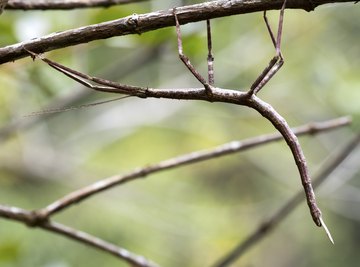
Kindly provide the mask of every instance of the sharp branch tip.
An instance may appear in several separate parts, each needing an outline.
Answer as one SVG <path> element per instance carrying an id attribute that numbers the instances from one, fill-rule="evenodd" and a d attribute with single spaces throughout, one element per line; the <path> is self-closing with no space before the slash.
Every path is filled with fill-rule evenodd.
<path id="1" fill-rule="evenodd" d="M 323 217 L 320 217 L 321 225 L 324 229 L 328 237 L 332 244 L 334 244 L 334 241 L 331 234 L 324 221 L 322 218 Z"/>

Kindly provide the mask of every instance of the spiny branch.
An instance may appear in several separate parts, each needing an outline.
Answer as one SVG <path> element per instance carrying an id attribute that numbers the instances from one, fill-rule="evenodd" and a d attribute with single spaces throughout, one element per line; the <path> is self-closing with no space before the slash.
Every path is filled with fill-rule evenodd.
<path id="1" fill-rule="evenodd" d="M 163 11 L 159 11 L 138 15 L 134 15 L 111 21 L 86 26 L 61 32 L 54 33 L 27 41 L 0 48 L 0 64 L 2 64 L 20 59 L 29 55 L 24 48 L 25 47 L 30 50 L 39 53 L 90 42 L 96 40 L 131 34 L 139 34 L 175 25 L 173 9 Z M 249 0 L 235 0 L 231 1 L 225 0 L 217 0 L 198 4 L 185 6 L 176 8 L 176 13 L 181 24 L 200 21 L 233 15 L 269 10 L 280 9 L 283 4 L 284 0 L 274 0 L 270 1 L 266 0 L 257 1 Z M 303 9 L 309 11 L 320 5 L 336 2 L 355 2 L 348 0 L 314 0 L 310 1 L 306 0 L 289 0 L 287 4 L 287 8 Z"/>

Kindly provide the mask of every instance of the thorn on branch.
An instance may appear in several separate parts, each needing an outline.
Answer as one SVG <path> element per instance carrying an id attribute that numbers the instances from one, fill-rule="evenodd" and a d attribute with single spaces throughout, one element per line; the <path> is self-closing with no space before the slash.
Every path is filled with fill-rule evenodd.
<path id="1" fill-rule="evenodd" d="M 130 26 L 133 32 L 139 35 L 141 35 L 141 32 L 137 29 L 139 21 L 139 15 L 135 13 L 131 15 L 126 22 L 126 24 Z"/>

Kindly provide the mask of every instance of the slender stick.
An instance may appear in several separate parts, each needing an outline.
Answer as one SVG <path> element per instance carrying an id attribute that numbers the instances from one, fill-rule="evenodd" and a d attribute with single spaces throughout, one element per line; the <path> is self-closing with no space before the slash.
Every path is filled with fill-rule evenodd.
<path id="1" fill-rule="evenodd" d="M 268 235 L 267 234 L 275 229 L 286 217 L 290 215 L 300 203 L 304 200 L 302 191 L 300 191 L 295 195 L 282 207 L 269 218 L 260 224 L 254 232 L 249 235 L 246 239 L 242 241 L 229 252 L 215 263 L 212 267 L 224 267 L 229 266 L 237 260 L 258 242 Z M 346 146 L 327 161 L 314 180 L 313 184 L 315 188 L 319 187 L 330 175 L 333 171 L 341 165 L 346 159 L 360 144 L 360 134 L 358 133 L 356 137 L 349 141 Z"/>
<path id="2" fill-rule="evenodd" d="M 53 232 L 66 237 L 87 245 L 106 252 L 112 254 L 112 255 L 125 261 L 135 267 L 157 267 L 157 264 L 153 263 L 141 256 L 135 254 L 125 249 L 105 241 L 89 234 L 49 220 L 39 222 L 37 217 L 35 213 L 19 208 L 0 205 L 0 217 L 9 219 L 24 223 L 29 226 L 34 227 L 38 227 L 48 231 Z"/>
<path id="3" fill-rule="evenodd" d="M 140 97 L 146 97 L 145 93 L 147 90 L 147 88 L 143 87 L 132 86 L 123 84 L 96 77 L 90 76 L 75 70 L 53 61 L 31 51 L 26 48 L 23 48 L 34 58 L 32 59 L 38 58 L 40 59 L 56 70 L 62 73 L 72 79 L 88 88 L 93 89 L 97 91 L 112 93 L 132 95 Z M 99 84 L 95 86 L 92 82 Z"/>
<path id="4" fill-rule="evenodd" d="M 278 31 L 276 41 L 274 36 L 269 23 L 266 16 L 266 11 L 264 11 L 264 20 L 270 36 L 275 47 L 276 53 L 274 57 L 270 61 L 268 65 L 250 87 L 249 94 L 257 94 L 271 79 L 278 71 L 282 66 L 284 62 L 280 47 L 281 47 L 282 30 L 283 26 L 284 13 L 286 6 L 287 0 L 284 0 L 282 7 L 280 11 L 278 26 Z"/>
<path id="5" fill-rule="evenodd" d="M 65 107 L 49 109 L 45 109 L 38 111 L 33 112 L 25 116 L 26 117 L 38 116 L 42 115 L 46 115 L 56 113 L 66 112 L 74 110 L 82 109 L 86 108 L 93 107 L 107 103 L 108 103 L 120 100 L 131 97 L 130 95 L 125 95 L 127 96 L 123 96 L 115 98 L 105 100 L 91 103 L 88 103 L 76 106 Z"/>
<path id="6" fill-rule="evenodd" d="M 4 9 L 8 2 L 8 0 L 0 0 L 0 15 L 2 13 Z"/>
<path id="7" fill-rule="evenodd" d="M 52 33 L 48 35 L 0 48 L 0 64 L 17 60 L 24 57 L 29 56 L 29 53 L 23 48 L 26 47 L 32 51 L 39 53 L 76 45 L 102 39 L 118 36 L 122 36 L 130 34 L 138 34 L 159 29 L 166 27 L 174 26 L 174 22 L 173 9 L 165 11 L 158 11 L 119 19 L 67 30 L 60 32 Z M 259 1 L 227 0 L 218 0 L 214 1 L 180 7 L 176 9 L 179 20 L 183 23 L 195 22 L 238 14 L 250 13 L 259 11 L 279 9 L 282 7 L 283 1 L 278 0 L 274 1 L 263 0 Z M 288 8 L 293 8 L 304 9 L 310 11 L 317 6 L 328 3 L 333 3 L 335 0 L 316 0 L 316 6 L 312 6 L 306 1 L 290 1 Z M 352 0 L 338 0 L 335 2 L 355 2 Z"/>

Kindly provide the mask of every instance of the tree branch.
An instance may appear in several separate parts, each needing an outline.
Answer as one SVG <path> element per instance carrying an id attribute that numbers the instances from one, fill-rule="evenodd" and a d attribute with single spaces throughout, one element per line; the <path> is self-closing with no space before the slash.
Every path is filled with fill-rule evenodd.
<path id="1" fill-rule="evenodd" d="M 140 168 L 138 168 L 126 174 L 113 176 L 99 181 L 73 192 L 50 204 L 46 207 L 33 213 L 38 214 L 40 221 L 48 218 L 52 215 L 72 205 L 112 187 L 131 181 L 135 179 L 142 178 L 151 174 L 162 171 L 219 157 L 235 153 L 261 145 L 282 139 L 282 135 L 278 132 L 273 134 L 265 135 L 241 141 L 235 141 L 227 143 L 211 149 L 194 152 L 159 162 L 159 163 L 150 165 Z M 314 134 L 344 126 L 349 124 L 352 121 L 347 117 L 343 117 L 336 119 L 318 123 L 312 123 L 293 129 L 294 133 L 299 135 L 310 134 Z"/>
<path id="2" fill-rule="evenodd" d="M 139 34 L 175 25 L 175 21 L 172 9 L 165 11 L 159 11 L 138 15 L 134 15 L 119 19 L 55 33 L 20 43 L 0 48 L 0 64 L 2 64 L 20 59 L 29 55 L 24 47 L 34 52 L 39 53 L 90 42 L 96 40 L 131 34 Z M 230 1 L 226 0 L 217 0 L 199 4 L 177 7 L 176 11 L 180 24 L 184 24 L 194 22 L 233 15 L 269 10 L 280 9 L 284 0 L 234 0 Z M 320 5 L 337 2 L 355 2 L 350 0 L 288 0 L 287 4 L 287 8 L 303 9 L 309 11 Z"/>
<path id="3" fill-rule="evenodd" d="M 58 223 L 47 220 L 40 222 L 37 221 L 37 217 L 35 213 L 19 208 L 0 205 L 0 217 L 6 218 L 20 222 L 32 227 L 38 227 L 45 230 L 56 233 L 90 246 L 101 250 L 111 254 L 118 258 L 122 259 L 130 264 L 135 267 L 157 267 L 157 264 L 153 263 L 141 256 L 135 254 L 125 249 L 105 241 L 89 234 L 69 227 Z"/>
<path id="4" fill-rule="evenodd" d="M 269 233 L 273 230 L 288 216 L 293 212 L 298 205 L 304 200 L 302 191 L 300 191 L 295 195 L 282 207 L 269 218 L 259 225 L 259 227 L 243 241 L 217 262 L 212 267 L 224 267 L 229 266 L 242 256 L 245 252 L 255 245 L 256 243 L 260 241 Z M 356 137 L 351 140 L 344 148 L 330 159 L 320 171 L 316 177 L 313 182 L 314 188 L 316 188 L 321 185 L 338 166 L 343 163 L 346 159 L 358 146 L 360 142 L 360 133 L 358 133 Z"/>
<path id="5" fill-rule="evenodd" d="M 7 3 L 6 9 L 11 10 L 59 10 L 57 9 L 66 10 L 80 8 L 100 7 L 104 7 L 104 8 L 116 5 L 128 4 L 131 3 L 147 1 L 148 0 L 50 0 L 52 1 L 46 0 L 9 0 L 8 5 Z"/>

